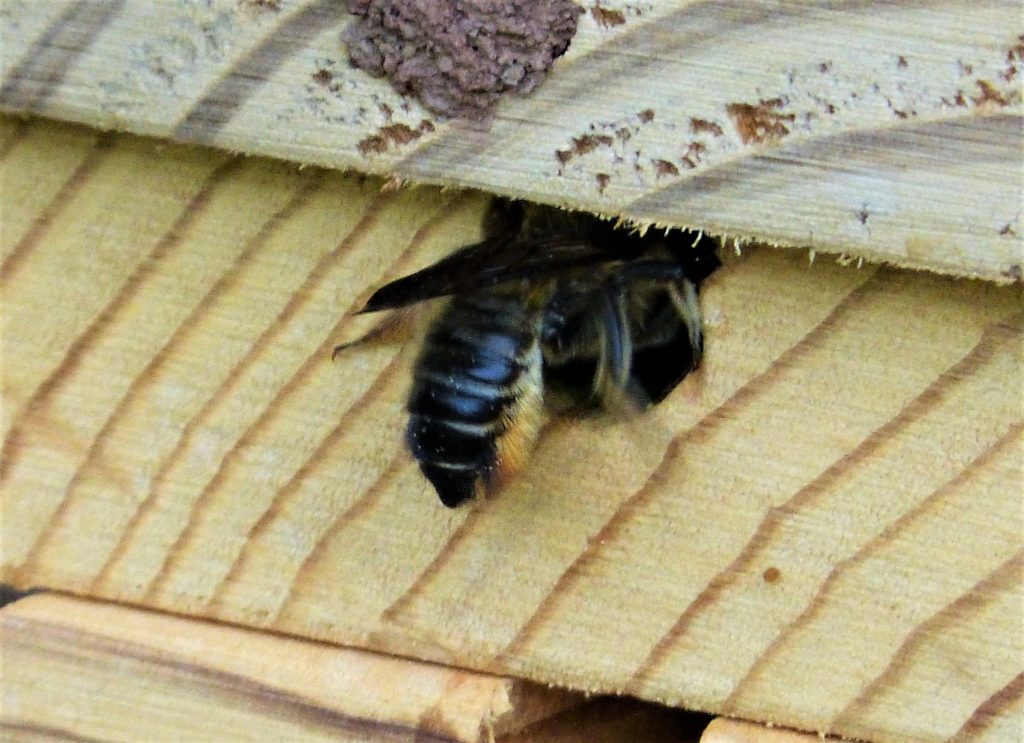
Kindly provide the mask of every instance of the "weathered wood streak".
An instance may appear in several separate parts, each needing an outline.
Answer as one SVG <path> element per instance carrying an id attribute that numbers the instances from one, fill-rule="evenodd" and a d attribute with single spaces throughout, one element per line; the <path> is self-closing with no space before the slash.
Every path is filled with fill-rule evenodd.
<path id="1" fill-rule="evenodd" d="M 319 599 L 318 591 L 309 588 L 329 582 L 316 580 L 320 570 L 330 573 L 329 551 L 346 529 L 359 522 L 360 518 L 371 509 L 377 506 L 383 493 L 394 486 L 396 477 L 402 469 L 409 470 L 410 464 L 404 452 L 395 451 L 394 456 L 347 508 L 334 518 L 329 528 L 317 541 L 294 573 L 294 578 L 288 586 L 288 592 L 272 615 L 271 627 L 290 627 L 296 622 L 302 623 L 311 605 L 315 606 Z M 330 590 L 329 586 L 324 586 L 324 590 Z"/>
<path id="2" fill-rule="evenodd" d="M 147 399 L 155 386 L 159 384 L 168 360 L 189 344 L 195 336 L 196 329 L 203 315 L 220 299 L 236 289 L 241 271 L 265 246 L 272 234 L 293 217 L 296 211 L 307 203 L 311 195 L 320 187 L 322 178 L 317 172 L 298 182 L 294 195 L 262 225 L 253 238 L 247 242 L 228 268 L 215 282 L 194 308 L 192 312 L 175 330 L 166 343 L 133 381 L 125 395 L 96 438 L 97 443 L 102 441 L 120 424 L 131 415 L 129 409 L 141 399 Z M 126 547 L 126 542 L 148 509 L 158 489 L 154 486 L 144 500 L 139 503 L 123 528 L 124 535 L 106 559 L 90 589 L 101 591 L 107 576 L 119 560 Z M 89 463 L 88 460 L 78 472 L 82 472 Z M 168 458 L 161 467 L 165 467 L 172 459 Z M 159 483 L 159 471 L 153 482 Z"/>
<path id="3" fill-rule="evenodd" d="M 90 319 L 83 332 L 73 339 L 54 368 L 35 388 L 24 404 L 18 407 L 12 417 L 11 427 L 0 450 L 0 483 L 8 482 L 15 474 L 19 466 L 19 455 L 23 460 L 35 448 L 28 433 L 33 428 L 33 419 L 45 420 L 53 414 L 53 399 L 66 389 L 69 381 L 81 370 L 86 358 L 139 292 L 142 284 L 159 268 L 159 264 L 179 244 L 188 228 L 201 213 L 213 189 L 236 165 L 235 161 L 221 159 L 195 194 L 187 202 L 179 217 L 125 278 L 104 306 Z M 42 520 L 37 534 L 42 534 L 44 525 L 65 507 L 64 498 L 60 498 L 48 509 L 41 506 L 39 500 L 34 500 L 35 518 Z M 33 549 L 14 558 L 30 566 L 38 556 Z M 66 476 L 71 476 L 72 461 L 70 457 L 63 462 Z M 99 392 L 103 392 L 103 381 L 97 381 Z"/>
<path id="4" fill-rule="evenodd" d="M 221 158 L 214 156 L 211 164 L 193 162 L 193 169 L 181 168 L 179 163 L 156 164 L 153 160 L 153 144 L 141 145 L 129 139 L 108 150 L 102 137 L 97 143 L 97 151 L 78 168 L 46 207 L 35 219 L 12 253 L 18 264 L 24 264 L 24 257 L 42 248 L 46 254 L 36 261 L 43 264 L 55 254 L 91 240 L 90 235 L 77 234 L 72 227 L 86 213 L 95 215 L 98 201 L 106 196 L 102 189 L 124 177 L 125 172 L 139 175 L 136 186 L 143 198 L 153 198 L 155 182 L 161 182 L 175 196 L 179 189 L 200 188 L 201 180 Z M 84 338 L 91 338 L 99 329 L 98 320 L 109 317 L 117 301 L 124 301 L 125 287 L 131 283 L 133 277 L 117 263 L 106 270 L 93 259 L 72 256 L 70 268 L 93 271 L 94 291 L 83 299 L 83 306 L 55 308 L 51 318 L 41 313 L 39 326 L 33 329 L 61 333 L 52 346 L 42 348 L 33 363 L 48 366 L 45 375 L 32 375 L 34 385 L 31 390 L 18 389 L 19 398 L 30 401 L 10 416 L 12 420 L 39 401 L 80 353 Z M 161 225 L 159 220 L 183 218 L 180 210 L 195 194 L 188 191 L 180 202 L 172 196 L 134 204 L 138 211 L 132 214 L 111 214 L 111 228 L 116 231 L 127 229 L 127 224 L 149 228 L 139 236 L 138 246 L 98 244 L 93 247 L 107 258 L 121 258 L 125 267 L 134 267 L 146 254 L 133 255 L 132 249 L 166 250 L 169 246 L 165 237 L 172 224 Z M 19 289 L 33 281 L 33 276 L 24 283 L 4 281 L 4 298 L 14 306 L 47 306 L 48 296 L 28 298 Z M 33 142 L 37 161 L 40 147 L 59 146 L 60 136 Z M 8 464 L 10 453 L 0 454 L 0 461 Z M 18 172 L 27 179 L 33 179 L 34 172 Z M 5 278 L 11 278 L 15 266 L 9 266 Z M 155 165 L 154 172 L 146 173 L 145 167 Z M 108 299 L 107 307 L 99 303 Z"/>
<path id="5" fill-rule="evenodd" d="M 10 736 L 9 740 L 16 741 L 26 740 L 31 741 L 43 740 L 50 741 L 68 741 L 72 743 L 104 743 L 101 739 L 78 735 L 73 729 L 51 725 L 45 725 L 17 720 L 1 720 L 0 725 L 0 731 L 4 731 Z"/>
<path id="6" fill-rule="evenodd" d="M 776 691 L 777 680 L 793 678 L 785 669 L 808 656 L 797 649 L 854 627 L 849 617 L 851 603 L 863 620 L 857 624 L 880 652 L 875 658 L 854 661 L 842 698 L 829 703 L 825 709 L 834 716 L 833 729 L 845 729 L 863 738 L 877 738 L 896 715 L 907 714 L 922 738 L 930 730 L 936 738 L 949 736 L 1001 679 L 1016 672 L 1018 663 L 1007 650 L 987 647 L 983 640 L 993 629 L 994 614 L 983 622 L 971 615 L 978 604 L 990 600 L 988 569 L 1004 574 L 1000 611 L 1013 615 L 1013 605 L 1021 600 L 1013 585 L 1005 580 L 1006 563 L 1000 568 L 999 561 L 1016 546 L 1011 533 L 1000 533 L 983 559 L 963 552 L 961 547 L 947 557 L 938 555 L 933 570 L 952 586 L 940 589 L 933 573 L 919 576 L 912 596 L 900 595 L 900 590 L 880 578 L 880 570 L 890 568 L 920 537 L 940 538 L 956 525 L 971 529 L 978 521 L 977 510 L 986 504 L 984 480 L 1021 457 L 1019 425 L 975 462 L 983 467 L 925 500 L 896 528 L 872 541 L 833 574 L 824 601 L 813 610 L 812 621 L 804 621 L 787 633 L 743 680 L 734 693 L 731 708 L 735 714 L 742 714 L 753 700 L 768 694 L 781 701 L 806 693 L 806 686 L 796 680 L 788 691 Z M 957 682 L 961 694 L 920 694 L 918 690 L 942 685 L 941 676 L 952 676 L 946 686 Z M 834 662 L 840 651 L 823 648 L 821 662 Z M 932 608 L 946 618 L 946 624 L 926 617 Z M 959 634 L 965 646 L 951 648 L 950 636 Z M 1013 525 L 1015 514 L 1001 512 L 987 518 L 1006 518 Z M 921 666 L 917 663 L 934 652 L 941 657 Z M 972 682 L 971 668 L 984 683 Z M 961 658 L 961 647 L 974 647 Z M 980 588 L 971 584 L 980 575 Z"/>
<path id="7" fill-rule="evenodd" d="M 116 136 L 73 190 L 64 187 L 94 150 L 94 135 L 34 122 L 9 151 L 4 194 L 30 192 L 26 181 L 52 169 L 43 197 L 20 202 L 18 243 L 45 212 L 54 215 L 3 282 L 4 400 L 3 575 L 24 586 L 38 584 L 312 637 L 599 690 L 629 689 L 650 698 L 882 740 L 937 741 L 982 726 L 994 740 L 1021 720 L 1016 688 L 1020 584 L 1013 561 L 1021 551 L 1021 402 L 1021 289 L 885 269 L 856 270 L 789 251 L 732 251 L 703 293 L 708 343 L 703 369 L 642 419 L 557 421 L 547 427 L 530 465 L 503 493 L 468 510 L 442 510 L 400 442 L 413 345 L 366 345 L 330 361 L 331 346 L 358 336 L 374 319 L 347 316 L 372 287 L 477 238 L 484 199 L 414 188 L 381 195 L 379 181 L 223 157 Z M 963 677 L 949 671 L 949 662 L 975 671 Z M 956 679 L 934 692 L 939 672 Z"/>
<path id="8" fill-rule="evenodd" d="M 186 237 L 189 229 L 202 214 L 214 190 L 238 165 L 238 161 L 224 160 L 209 176 L 194 196 L 186 203 L 179 217 L 141 260 L 132 272 L 118 288 L 110 300 L 91 321 L 83 333 L 74 340 L 55 369 L 35 390 L 25 405 L 14 418 L 10 433 L 0 454 L 0 483 L 11 473 L 23 436 L 23 429 L 32 427 L 28 416 L 47 417 L 50 399 L 55 397 L 80 368 L 88 351 L 119 321 L 119 317 L 142 290 L 142 285 L 161 269 L 160 264 Z M 66 496 L 60 502 L 49 520 L 59 523 L 67 501 Z M 34 549 L 25 558 L 24 564 L 31 571 L 31 565 L 37 556 Z M 32 231 L 33 243 L 37 242 L 46 231 Z M 94 439 L 87 447 L 86 461 L 97 443 Z"/>
<path id="9" fill-rule="evenodd" d="M 307 48 L 311 40 L 328 28 L 337 27 L 344 23 L 335 0 L 317 0 L 287 16 L 251 50 L 224 72 L 210 90 L 195 102 L 180 122 L 174 128 L 170 135 L 175 139 L 208 143 L 215 140 L 220 129 L 231 121 L 237 112 L 258 89 L 252 81 L 269 80 L 287 60 Z"/>
<path id="10" fill-rule="evenodd" d="M 316 449 L 274 495 L 274 499 L 250 530 L 242 550 L 213 592 L 211 611 L 236 604 L 228 594 L 238 594 L 244 597 L 251 591 L 250 581 L 264 583 L 266 575 L 291 576 L 290 580 L 278 580 L 269 589 L 283 597 L 280 605 L 267 610 L 270 615 L 275 617 L 285 610 L 290 597 L 289 590 L 299 584 L 295 569 L 295 556 L 267 548 L 267 544 L 282 543 L 295 538 L 285 530 L 285 524 L 301 518 L 303 505 L 315 512 L 322 507 L 317 501 L 315 493 L 308 492 L 304 486 L 308 478 L 325 464 L 331 452 L 343 447 L 353 425 L 361 423 L 361 417 L 389 388 L 398 383 L 397 374 L 406 368 L 401 364 L 402 358 L 397 355 L 375 378 L 373 383 L 339 418 L 338 424 L 322 439 Z M 374 493 L 379 491 L 389 477 L 386 468 L 360 497 L 331 522 L 322 522 L 323 535 L 310 536 L 309 540 L 312 544 L 298 566 L 297 573 L 301 573 L 310 562 L 315 563 L 323 541 L 332 538 L 349 523 L 357 520 L 360 513 L 371 504 Z M 263 591 L 263 602 L 268 603 L 269 596 Z M 402 458 L 396 450 L 396 459 Z"/>
<path id="11" fill-rule="evenodd" d="M 14 147 L 32 131 L 32 127 L 28 119 L 15 120 L 10 118 L 4 117 L 0 123 L 0 165 L 4 162 Z"/>
<path id="12" fill-rule="evenodd" d="M 297 0 L 223 8 L 188 0 L 78 3 L 24 3 L 11 10 L 10 58 L 0 95 L 3 108 L 221 146 L 230 149 L 440 184 L 466 185 L 653 222 L 660 221 L 960 275 L 978 275 L 1001 282 L 1018 282 L 1024 259 L 1024 230 L 1018 206 L 1022 103 L 1018 76 L 1024 54 L 1018 8 L 1009 0 L 894 3 L 880 0 L 846 3 L 785 1 L 769 5 L 720 0 L 678 0 L 652 4 L 612 29 L 585 15 L 570 49 L 533 96 L 503 100 L 488 131 L 440 121 L 381 81 L 348 67 L 339 38 L 350 17 L 333 0 Z M 380 153 L 359 146 L 394 123 L 416 128 L 432 120 L 433 131 Z M 576 138 L 597 133 L 612 142 L 566 159 Z M 625 10 L 628 4 L 613 1 L 601 7 Z"/>
<path id="13" fill-rule="evenodd" d="M 0 105 L 33 113 L 43 108 L 49 98 L 59 90 L 69 70 L 103 30 L 123 9 L 126 0 L 95 0 L 86 3 L 72 2 L 67 5 L 16 63 L 5 67 L 5 78 L 0 90 Z M 40 7 L 35 12 L 48 13 L 48 8 Z M 13 40 L 6 34 L 8 43 Z"/>
<path id="14" fill-rule="evenodd" d="M 312 350 L 278 389 L 268 403 L 245 429 L 220 461 L 198 495 L 185 526 L 167 554 L 167 558 L 146 590 L 146 596 L 150 601 L 157 597 L 164 588 L 164 584 L 191 555 L 186 548 L 201 537 L 202 530 L 209 527 L 206 515 L 216 502 L 220 493 L 226 492 L 224 485 L 231 475 L 242 452 L 246 450 L 283 410 L 282 402 L 302 386 L 309 383 L 311 377 L 325 361 L 343 324 L 348 321 L 344 314 L 324 337 L 321 343 Z M 277 318 L 281 329 L 298 314 L 303 303 L 335 262 L 345 257 L 358 243 L 365 233 L 379 221 L 381 206 L 392 200 L 388 195 L 369 203 L 365 214 L 334 250 L 328 253 L 310 273 L 307 281 Z M 278 339 L 275 333 L 269 332 L 262 335 L 251 353 L 253 360 L 270 343 Z"/>

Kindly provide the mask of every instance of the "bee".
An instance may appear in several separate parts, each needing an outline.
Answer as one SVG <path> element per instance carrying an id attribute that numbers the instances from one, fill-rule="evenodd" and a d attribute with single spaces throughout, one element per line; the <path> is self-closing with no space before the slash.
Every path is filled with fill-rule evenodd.
<path id="1" fill-rule="evenodd" d="M 408 403 L 407 446 L 444 505 L 452 508 L 496 489 L 526 462 L 548 410 L 558 400 L 564 409 L 640 409 L 659 403 L 702 361 L 703 337 L 698 292 L 700 284 L 719 264 L 713 240 L 690 233 L 650 229 L 644 235 L 616 228 L 597 217 L 497 198 L 485 218 L 483 241 L 463 248 L 431 266 L 380 287 L 360 312 L 396 309 L 437 297 L 450 296 L 449 304 L 430 327 L 414 369 Z"/>

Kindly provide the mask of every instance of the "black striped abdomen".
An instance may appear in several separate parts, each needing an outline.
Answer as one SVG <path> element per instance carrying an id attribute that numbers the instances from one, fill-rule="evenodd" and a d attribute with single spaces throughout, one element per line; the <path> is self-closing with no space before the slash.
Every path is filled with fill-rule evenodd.
<path id="1" fill-rule="evenodd" d="M 524 458 L 536 435 L 541 409 L 541 357 L 537 335 L 538 318 L 516 294 L 481 293 L 455 298 L 430 331 L 416 365 L 408 407 L 410 415 L 407 431 L 408 447 L 446 506 L 455 506 L 479 493 Z"/>

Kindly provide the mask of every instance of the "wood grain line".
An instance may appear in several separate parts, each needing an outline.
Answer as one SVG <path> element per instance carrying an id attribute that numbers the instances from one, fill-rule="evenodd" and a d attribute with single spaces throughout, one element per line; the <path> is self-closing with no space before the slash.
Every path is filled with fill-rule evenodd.
<path id="1" fill-rule="evenodd" d="M 345 10 L 337 0 L 317 0 L 297 11 L 273 30 L 252 50 L 231 66 L 191 108 L 171 132 L 171 138 L 201 143 L 211 143 L 219 132 L 246 102 L 274 73 L 289 58 L 308 47 L 312 39 L 333 24 L 346 23 Z"/>
<path id="2" fill-rule="evenodd" d="M 288 613 L 297 600 L 299 587 L 312 585 L 311 576 L 323 559 L 327 550 L 337 537 L 371 508 L 379 502 L 381 496 L 395 479 L 402 468 L 410 463 L 410 458 L 403 447 L 398 449 L 389 463 L 376 479 L 367 487 L 347 509 L 336 517 L 329 529 L 318 540 L 297 571 L 287 594 L 274 615 L 270 619 L 267 625 L 283 632 L 294 632 L 294 628 L 288 620 Z"/>
<path id="3" fill-rule="evenodd" d="M 188 334 L 199 322 L 211 303 L 229 290 L 243 267 L 267 241 L 276 229 L 298 209 L 322 183 L 322 173 L 317 172 L 310 176 L 305 176 L 296 192 L 286 204 L 269 218 L 202 298 L 197 303 L 190 313 L 132 381 L 99 430 L 90 441 L 84 458 L 65 488 L 65 492 L 46 530 L 33 548 L 33 552 L 38 555 L 44 554 L 50 543 L 62 536 L 62 529 L 68 525 L 68 512 L 79 484 L 96 461 L 108 435 L 118 425 L 132 403 L 144 397 L 143 389 L 152 384 L 160 369 L 179 347 Z"/>
<path id="4" fill-rule="evenodd" d="M 329 357 L 325 351 L 350 318 L 343 315 L 328 334 L 326 339 L 301 365 L 294 375 L 283 385 L 249 428 L 243 433 L 230 451 L 226 453 L 213 475 L 204 487 L 190 511 L 187 523 L 174 542 L 157 574 L 145 591 L 144 599 L 147 603 L 155 601 L 165 580 L 174 572 L 182 555 L 182 548 L 190 541 L 208 501 L 226 478 L 240 452 L 246 448 L 281 410 L 280 402 L 302 384 L 315 367 Z M 254 361 L 311 294 L 331 264 L 343 257 L 356 247 L 361 236 L 379 221 L 394 198 L 394 194 L 381 194 L 367 205 L 363 215 L 347 236 L 331 251 L 318 261 L 303 283 L 271 324 L 263 331 L 250 350 L 233 368 L 227 382 L 218 389 L 195 417 L 196 426 L 185 426 L 190 434 L 194 433 L 217 402 L 231 391 L 242 370 Z M 184 454 L 186 438 L 183 434 L 181 446 L 175 449 L 168 461 Z M 168 467 L 162 467 L 160 471 L 166 475 Z M 159 483 L 154 481 L 154 490 Z"/>
<path id="5" fill-rule="evenodd" d="M 40 109 L 62 83 L 68 71 L 80 55 L 87 50 L 124 5 L 125 0 L 93 0 L 89 2 L 72 2 L 31 46 L 19 62 L 9 70 L 6 79 L 0 89 L 0 105 L 24 112 L 34 112 Z"/>
<path id="6" fill-rule="evenodd" d="M 957 143 L 963 138 L 949 133 L 966 127 L 960 118 L 953 119 L 918 122 L 914 125 L 902 123 L 851 132 L 820 134 L 808 139 L 797 138 L 757 153 L 742 152 L 696 171 L 687 178 L 647 187 L 644 193 L 629 203 L 625 210 L 663 209 L 686 200 L 695 200 L 719 190 L 747 185 L 760 173 L 777 176 L 782 167 L 795 168 L 793 178 L 815 178 L 826 172 L 835 172 L 843 167 L 834 162 L 853 160 L 858 153 L 871 153 L 871 162 L 884 163 L 913 158 L 917 169 L 945 170 L 958 161 Z M 1013 114 L 996 114 L 968 122 L 974 127 L 997 133 L 1002 139 L 1013 140 L 1021 126 L 1021 117 Z M 988 142 L 978 142 L 972 154 L 976 162 L 998 163 L 1005 155 Z M 812 236 L 806 247 L 814 247 Z"/>
<path id="7" fill-rule="evenodd" d="M 83 736 L 67 729 L 49 725 L 40 725 L 33 722 L 25 721 L 14 718 L 0 719 L 0 731 L 7 731 L 12 733 L 12 737 L 4 739 L 11 740 L 21 740 L 68 741 L 72 743 L 107 743 L 105 740 Z"/>
<path id="8" fill-rule="evenodd" d="M 381 612 L 381 620 L 398 625 L 400 616 L 406 612 L 408 607 L 427 587 L 442 570 L 456 550 L 471 537 L 474 527 L 481 519 L 485 512 L 485 505 L 490 501 L 485 501 L 479 506 L 467 511 L 466 516 L 450 534 L 438 553 L 405 591 L 390 605 Z"/>
<path id="9" fill-rule="evenodd" d="M 497 659 L 518 657 L 541 627 L 555 615 L 562 603 L 596 560 L 602 545 L 614 541 L 636 514 L 654 498 L 668 479 L 670 465 L 689 442 L 707 437 L 720 421 L 729 419 L 765 390 L 771 387 L 779 377 L 832 333 L 835 326 L 860 307 L 870 295 L 885 290 L 884 286 L 891 274 L 881 269 L 869 275 L 840 301 L 821 321 L 783 352 L 763 371 L 750 379 L 719 405 L 701 418 L 691 427 L 675 435 L 667 446 L 662 457 L 640 488 L 623 501 L 619 508 L 589 541 L 587 547 L 559 577 L 547 595 L 511 642 L 502 650 Z"/>
<path id="10" fill-rule="evenodd" d="M 936 503 L 957 492 L 979 471 L 1004 452 L 1024 430 L 1024 423 L 1018 422 L 954 476 L 923 498 L 917 506 L 903 514 L 849 557 L 838 562 L 822 582 L 817 591 L 803 611 L 782 629 L 767 648 L 754 662 L 723 703 L 722 708 L 724 715 L 732 712 L 747 686 L 759 677 L 762 671 L 783 649 L 789 639 L 815 620 L 818 614 L 827 604 L 828 596 L 841 578 L 871 555 L 896 539 L 923 515 L 929 513 Z"/>
<path id="11" fill-rule="evenodd" d="M 214 612 L 220 609 L 223 590 L 245 572 L 250 559 L 253 545 L 260 540 L 285 506 L 298 491 L 303 481 L 312 473 L 348 430 L 350 421 L 370 406 L 393 382 L 393 377 L 400 367 L 402 353 L 396 353 L 380 373 L 369 388 L 340 415 L 338 422 L 321 440 L 314 451 L 279 490 L 265 511 L 248 532 L 243 548 L 228 572 L 213 591 L 209 607 Z M 451 199 L 442 206 L 439 212 L 420 227 L 386 273 L 383 282 L 391 280 L 406 264 L 420 246 L 446 222 L 452 213 L 452 203 L 456 199 Z M 365 298 L 359 296 L 342 314 L 346 317 L 359 310 L 365 303 Z M 467 194 L 462 193 L 462 201 L 468 200 Z"/>
<path id="12" fill-rule="evenodd" d="M 401 367 L 402 353 L 397 353 L 379 374 L 372 385 L 339 417 L 339 421 L 320 442 L 315 450 L 278 491 L 266 510 L 249 530 L 243 547 L 231 567 L 212 592 L 210 601 L 205 608 L 209 613 L 218 614 L 224 609 L 223 592 L 245 572 L 251 559 L 254 547 L 274 522 L 283 508 L 297 493 L 301 485 L 349 430 L 350 421 L 374 403 L 395 380 L 395 375 Z M 353 509 L 349 507 L 343 514 L 347 518 Z M 324 352 L 330 350 L 325 347 Z"/>
<path id="13" fill-rule="evenodd" d="M 66 426 L 62 426 L 52 419 L 34 419 L 32 425 L 32 434 L 33 440 L 37 445 L 63 457 L 77 457 L 81 454 L 83 447 L 82 442 L 76 438 L 69 438 Z M 95 462 L 95 469 L 112 483 L 113 487 L 123 489 L 129 487 L 129 482 L 123 475 L 123 471 L 118 469 L 104 456 L 99 456 Z"/>
<path id="14" fill-rule="evenodd" d="M 989 728 L 993 722 L 1004 714 L 1012 704 L 1024 697 L 1024 671 L 1015 677 L 1007 684 L 987 698 L 969 717 L 957 732 L 950 739 L 950 743 L 966 743 L 972 740 L 976 740 L 977 736 Z"/>
<path id="15" fill-rule="evenodd" d="M 213 170 L 170 227 L 118 288 L 113 297 L 88 326 L 70 345 L 61 361 L 32 394 L 27 402 L 14 416 L 9 435 L 0 448 L 0 485 L 4 482 L 11 471 L 11 464 L 18 451 L 26 425 L 33 416 L 42 415 L 44 407 L 64 379 L 76 369 L 86 352 L 136 294 L 145 279 L 153 270 L 182 240 L 191 227 L 199 218 L 217 187 L 237 168 L 240 161 L 234 157 L 225 160 Z"/>
<path id="16" fill-rule="evenodd" d="M 966 592 L 914 628 L 893 655 L 888 665 L 877 677 L 864 686 L 858 696 L 836 715 L 829 725 L 828 729 L 843 729 L 851 726 L 871 704 L 873 697 L 885 689 L 896 685 L 912 665 L 911 658 L 927 639 L 943 634 L 944 628 L 956 625 L 981 609 L 1001 592 L 1020 588 L 1024 565 L 1024 549 L 1022 549 L 975 584 Z"/>
<path id="17" fill-rule="evenodd" d="M 398 724 L 358 717 L 322 706 L 297 694 L 267 685 L 247 676 L 201 665 L 182 659 L 173 654 L 123 639 L 115 639 L 51 622 L 38 619 L 20 623 L 17 633 L 5 626 L 4 646 L 23 647 L 35 654 L 45 654 L 58 659 L 82 657 L 82 663 L 95 663 L 95 656 L 106 656 L 120 664 L 133 661 L 142 665 L 148 673 L 163 672 L 178 678 L 178 683 L 198 692 L 218 698 L 227 698 L 226 702 L 277 719 L 290 719 L 315 728 L 336 734 L 342 731 L 367 735 L 374 741 L 406 741 L 412 733 L 425 735 L 424 740 L 442 743 L 459 743 L 456 739 Z"/>
<path id="18" fill-rule="evenodd" d="M 382 199 L 376 199 L 368 204 L 356 225 L 341 241 L 336 248 L 325 255 L 311 270 L 306 279 L 274 320 L 258 337 L 248 351 L 232 368 L 227 375 L 223 384 L 215 391 L 183 428 L 174 448 L 157 470 L 149 493 L 137 508 L 132 518 L 122 533 L 121 538 L 91 586 L 91 591 L 100 593 L 116 571 L 118 565 L 128 551 L 135 533 L 158 501 L 168 474 L 189 449 L 195 436 L 220 401 L 232 393 L 245 368 L 252 364 L 284 326 L 298 311 L 300 305 L 311 293 L 330 263 L 345 254 L 351 246 L 350 238 L 355 238 L 375 221 L 374 210 L 381 206 Z"/>
<path id="19" fill-rule="evenodd" d="M 381 613 L 381 619 L 398 624 L 401 616 L 408 611 L 409 606 L 428 589 L 435 577 L 440 574 L 461 545 L 469 541 L 477 525 L 497 501 L 491 497 L 487 497 L 474 505 L 465 518 L 452 532 L 442 547 L 430 562 L 398 598 Z M 568 422 L 564 420 L 553 418 L 548 420 L 540 427 L 534 447 L 540 447 L 547 435 L 556 428 Z"/>
<path id="20" fill-rule="evenodd" d="M 59 190 L 40 212 L 26 232 L 0 265 L 0 282 L 8 282 L 26 258 L 45 236 L 56 218 L 65 210 L 111 149 L 115 141 L 112 134 L 98 134 L 93 147 L 62 185 Z"/>
<path id="21" fill-rule="evenodd" d="M 944 371 L 917 396 L 911 400 L 893 417 L 871 432 L 852 449 L 843 455 L 783 503 L 770 509 L 736 557 L 711 580 L 700 593 L 684 610 L 675 624 L 655 645 L 635 673 L 627 688 L 632 694 L 641 690 L 649 679 L 657 676 L 661 666 L 698 616 L 711 609 L 720 595 L 750 566 L 788 518 L 827 493 L 862 463 L 870 460 L 884 444 L 908 428 L 941 402 L 953 387 L 967 379 L 992 358 L 1003 340 L 1020 331 L 1000 321 L 986 328 L 978 342 L 967 354 Z"/>

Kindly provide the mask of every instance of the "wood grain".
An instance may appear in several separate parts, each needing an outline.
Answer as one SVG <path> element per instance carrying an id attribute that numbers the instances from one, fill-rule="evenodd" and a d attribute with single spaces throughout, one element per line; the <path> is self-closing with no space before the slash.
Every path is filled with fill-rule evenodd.
<path id="1" fill-rule="evenodd" d="M 924 2 L 785 0 L 765 4 L 722 0 L 677 0 L 655 3 L 587 0 L 577 36 L 546 82 L 530 97 L 503 100 L 489 129 L 436 120 L 416 102 L 397 95 L 387 84 L 350 67 L 339 37 L 350 18 L 338 0 L 281 0 L 273 3 L 122 0 L 9 2 L 4 17 L 5 59 L 0 106 L 10 112 L 29 113 L 339 168 L 353 169 L 424 183 L 460 185 L 649 222 L 702 227 L 710 232 L 1009 283 L 1021 280 L 1024 252 L 1021 90 L 1024 35 L 1018 4 L 1009 0 L 931 0 Z M 618 11 L 624 23 L 600 22 Z"/>
<path id="2" fill-rule="evenodd" d="M 622 691 L 676 705 L 874 740 L 934 741 L 986 732 L 993 741 L 1022 724 L 1021 647 L 1024 316 L 1021 289 L 886 268 L 845 266 L 798 251 L 732 250 L 702 296 L 708 335 L 706 364 L 663 404 L 638 420 L 549 422 L 529 468 L 503 492 L 471 509 L 444 510 L 402 447 L 403 408 L 415 343 L 366 347 L 331 361 L 331 348 L 372 326 L 374 319 L 350 314 L 379 282 L 426 264 L 478 235 L 483 196 L 420 187 L 382 191 L 380 181 L 121 136 L 100 136 L 60 124 L 4 125 L 2 248 L 3 434 L 0 461 L 4 579 L 22 587 L 35 585 L 588 690 Z"/>
<path id="3" fill-rule="evenodd" d="M 276 740 L 437 743 L 570 743 L 595 740 L 604 743 L 685 741 L 686 732 L 705 720 L 631 700 L 595 699 L 530 683 L 233 627 L 59 595 L 33 595 L 0 610 L 0 632 L 5 654 L 4 697 L 0 710 L 0 724 L 5 740 Z"/>
<path id="4" fill-rule="evenodd" d="M 745 721 L 726 718 L 717 718 L 708 725 L 701 738 L 701 743 L 812 743 L 819 738 L 810 734 L 779 728 L 773 728 Z"/>

